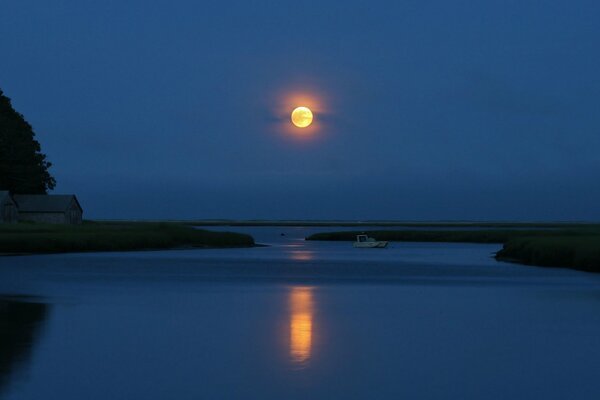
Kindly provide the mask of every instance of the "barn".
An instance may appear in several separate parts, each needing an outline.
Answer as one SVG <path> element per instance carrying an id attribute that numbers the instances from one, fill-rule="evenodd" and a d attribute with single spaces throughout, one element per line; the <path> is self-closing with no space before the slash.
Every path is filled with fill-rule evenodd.
<path id="1" fill-rule="evenodd" d="M 19 221 L 27 221 L 44 223 L 65 224 L 81 224 L 83 211 L 75 195 L 14 195 L 13 197 L 18 209 Z"/>
<path id="2" fill-rule="evenodd" d="M 18 210 L 16 205 L 9 192 L 7 191 L 0 191 L 0 223 L 14 223 L 18 221 Z"/>

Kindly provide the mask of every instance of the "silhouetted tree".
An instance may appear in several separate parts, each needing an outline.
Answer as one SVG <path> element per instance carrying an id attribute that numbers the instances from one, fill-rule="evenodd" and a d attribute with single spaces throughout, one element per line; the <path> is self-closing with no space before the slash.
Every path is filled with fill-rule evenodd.
<path id="1" fill-rule="evenodd" d="M 41 151 L 40 143 L 35 139 L 35 134 L 31 126 L 22 115 L 14 110 L 8 97 L 7 98 L 0 89 L 0 190 L 8 190 L 13 193 L 32 194 L 43 194 L 55 187 L 55 180 L 48 171 L 52 164 L 46 160 L 46 156 Z"/>

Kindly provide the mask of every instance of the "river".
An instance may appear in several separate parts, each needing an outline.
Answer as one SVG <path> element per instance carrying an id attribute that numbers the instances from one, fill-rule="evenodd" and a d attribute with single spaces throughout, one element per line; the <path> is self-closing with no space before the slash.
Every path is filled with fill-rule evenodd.
<path id="1" fill-rule="evenodd" d="M 430 399 L 587 399 L 600 397 L 600 276 L 566 269 L 537 268 L 497 262 L 491 257 L 500 245 L 413 243 L 393 243 L 386 249 L 355 249 L 345 242 L 307 242 L 302 239 L 311 233 L 333 229 L 302 227 L 221 227 L 212 229 L 246 232 L 268 246 L 242 249 L 215 249 L 0 257 L 0 398 L 13 400 L 54 399 L 388 399 L 407 398 Z"/>

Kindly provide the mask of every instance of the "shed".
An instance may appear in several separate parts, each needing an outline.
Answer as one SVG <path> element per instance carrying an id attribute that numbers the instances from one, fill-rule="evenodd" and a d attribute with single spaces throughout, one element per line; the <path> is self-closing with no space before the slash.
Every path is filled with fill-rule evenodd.
<path id="1" fill-rule="evenodd" d="M 68 224 L 81 224 L 83 211 L 75 195 L 14 195 L 13 198 L 18 207 L 19 217 L 19 221 L 28 221 L 45 223 Z"/>
<path id="2" fill-rule="evenodd" d="M 17 206 L 13 199 L 8 191 L 0 191 L 0 223 L 13 223 L 18 222 L 18 211 Z"/>

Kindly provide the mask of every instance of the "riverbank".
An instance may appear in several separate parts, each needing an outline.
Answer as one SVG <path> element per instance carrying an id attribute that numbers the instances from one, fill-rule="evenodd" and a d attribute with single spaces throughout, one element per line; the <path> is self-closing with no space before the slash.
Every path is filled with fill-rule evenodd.
<path id="1" fill-rule="evenodd" d="M 176 223 L 122 222 L 97 222 L 87 221 L 80 225 L 56 225 L 29 223 L 11 224 L 0 225 L 0 253 L 5 255 L 20 254 L 119 251 L 148 250 L 183 248 L 206 248 L 249 247 L 254 245 L 254 239 L 249 235 L 230 232 L 217 232 L 194 228 L 187 225 Z"/>
<path id="2" fill-rule="evenodd" d="M 600 272 L 600 232 L 593 224 L 578 228 L 557 227 L 553 229 L 541 229 L 529 230 L 525 229 L 455 230 L 405 230 L 345 231 L 320 233 L 309 236 L 305 240 L 342 241 L 354 241 L 357 234 L 364 233 L 377 240 L 415 242 L 436 242 L 495 243 L 502 244 L 503 248 L 495 254 L 496 260 L 515 262 L 529 265 L 555 267 L 563 267 L 594 272 Z"/>
<path id="3" fill-rule="evenodd" d="M 514 262 L 530 265 L 553 267 L 567 267 L 580 270 L 592 272 L 600 272 L 600 233 L 595 235 L 579 236 L 522 237 L 520 238 L 514 238 L 505 243 L 502 249 L 496 253 L 496 260 Z"/>

